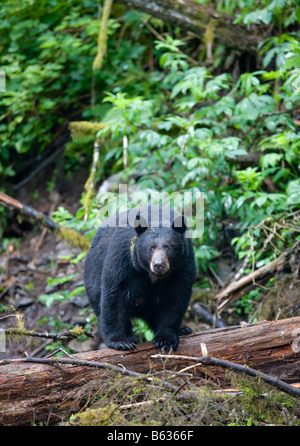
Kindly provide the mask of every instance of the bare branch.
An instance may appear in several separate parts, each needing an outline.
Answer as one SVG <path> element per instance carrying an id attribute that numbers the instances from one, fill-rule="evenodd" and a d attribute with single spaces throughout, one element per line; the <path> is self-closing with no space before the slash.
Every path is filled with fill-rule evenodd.
<path id="1" fill-rule="evenodd" d="M 300 389 L 289 384 L 277 378 L 258 371 L 250 367 L 224 360 L 212 357 L 209 355 L 202 357 L 198 358 L 186 356 L 176 355 L 164 355 L 161 354 L 157 355 L 151 355 L 152 358 L 178 359 L 182 359 L 192 361 L 197 363 L 197 365 L 204 365 L 221 367 L 222 368 L 232 370 L 239 373 L 244 373 L 250 376 L 254 377 L 258 377 L 262 378 L 265 382 L 294 397 L 300 397 Z"/>

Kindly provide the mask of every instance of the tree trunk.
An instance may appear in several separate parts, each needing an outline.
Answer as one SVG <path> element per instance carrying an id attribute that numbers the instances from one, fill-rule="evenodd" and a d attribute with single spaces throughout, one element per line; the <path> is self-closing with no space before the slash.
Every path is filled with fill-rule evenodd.
<path id="1" fill-rule="evenodd" d="M 165 22 L 197 34 L 199 38 L 203 37 L 208 25 L 212 25 L 215 38 L 221 43 L 230 48 L 234 48 L 249 52 L 256 52 L 258 43 L 266 37 L 260 33 L 259 35 L 257 27 L 253 26 L 248 27 L 236 24 L 234 22 L 235 17 L 219 12 L 212 8 L 198 3 L 192 0 L 117 0 L 117 3 L 122 3 L 131 8 L 137 9 L 163 20 Z"/>
<path id="2" fill-rule="evenodd" d="M 37 423 L 48 419 L 50 413 L 61 416 L 68 415 L 78 391 L 85 384 L 100 377 L 102 381 L 109 378 L 112 372 L 86 366 L 37 364 L 26 362 L 13 362 L 7 363 L 4 359 L 0 364 L 0 425 L 23 425 L 30 424 L 34 419 Z M 248 366 L 281 379 L 286 382 L 293 383 L 300 381 L 300 317 L 270 322 L 262 322 L 247 326 L 240 326 L 215 329 L 182 337 L 176 354 L 197 357 L 203 356 L 201 344 L 205 343 L 209 355 Z M 136 350 L 132 352 L 122 352 L 109 349 L 88 352 L 76 355 L 76 357 L 85 360 L 109 363 L 140 373 L 148 373 L 151 365 L 151 372 L 157 372 L 166 368 L 174 370 L 183 368 L 194 363 L 186 359 L 162 361 L 150 357 L 160 352 L 150 343 L 145 343 L 137 346 Z M 210 372 L 220 379 L 224 376 L 224 371 L 217 367 L 208 367 L 208 376 L 213 376 Z M 206 371 L 204 366 L 197 369 L 198 373 Z"/>

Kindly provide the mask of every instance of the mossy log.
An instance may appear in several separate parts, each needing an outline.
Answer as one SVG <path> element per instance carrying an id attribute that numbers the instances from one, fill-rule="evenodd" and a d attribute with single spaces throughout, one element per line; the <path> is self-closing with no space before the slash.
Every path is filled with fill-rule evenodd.
<path id="1" fill-rule="evenodd" d="M 113 371 L 93 367 L 64 364 L 53 365 L 37 363 L 29 363 L 24 358 L 22 362 L 0 360 L 0 425 L 29 425 L 34 419 L 36 423 L 46 421 L 51 424 L 51 416 L 56 423 L 58 416 L 69 416 L 79 391 L 86 384 L 98 379 L 98 385 L 111 378 Z M 209 355 L 247 366 L 278 378 L 288 383 L 300 382 L 300 317 L 270 322 L 265 321 L 250 325 L 221 328 L 181 337 L 179 347 L 175 354 L 184 356 L 203 357 L 203 343 Z M 125 368 L 125 369 L 145 374 L 167 370 L 180 370 L 194 363 L 186 358 L 178 360 L 164 360 L 151 357 L 160 352 L 149 342 L 137 345 L 136 351 L 124 352 L 107 349 L 77 354 L 76 358 L 87 361 L 95 361 Z M 195 373 L 218 379 L 220 383 L 224 377 L 224 370 L 217 367 L 202 366 L 196 368 Z"/>
<path id="2" fill-rule="evenodd" d="M 247 52 L 257 52 L 257 45 L 268 36 L 263 33 L 263 28 L 252 25 L 250 26 L 234 24 L 235 17 L 217 11 L 213 8 L 191 0 L 153 0 L 149 1 L 139 0 L 117 0 L 117 3 L 122 3 L 129 7 L 142 11 L 173 25 L 194 33 L 205 40 L 205 36 L 209 27 L 213 33 L 216 40 L 230 48 L 238 49 Z"/>
<path id="3" fill-rule="evenodd" d="M 86 137 L 91 137 L 95 140 L 98 132 L 107 126 L 107 124 L 105 123 L 101 123 L 85 121 L 74 121 L 69 124 L 69 129 L 70 127 L 71 134 L 73 141 L 76 141 Z"/>
<path id="4" fill-rule="evenodd" d="M 90 245 L 90 241 L 80 233 L 74 229 L 65 227 L 55 222 L 50 218 L 46 215 L 30 206 L 26 205 L 4 193 L 0 191 L 0 204 L 17 212 L 36 223 L 41 225 L 53 231 L 57 236 L 59 238 L 65 241 L 69 244 L 76 247 L 80 248 L 84 251 L 88 251 Z"/>

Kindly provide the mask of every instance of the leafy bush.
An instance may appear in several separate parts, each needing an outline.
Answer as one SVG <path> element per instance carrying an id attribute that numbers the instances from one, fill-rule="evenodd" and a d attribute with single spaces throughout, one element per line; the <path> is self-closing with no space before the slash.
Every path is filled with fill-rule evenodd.
<path id="1" fill-rule="evenodd" d="M 108 24 L 108 51 L 103 68 L 95 74 L 91 70 L 100 23 L 98 11 L 90 0 L 71 2 L 19 2 L 5 0 L 1 9 L 2 56 L 1 65 L 7 75 L 7 91 L 1 97 L 1 172 L 7 177 L 22 168 L 21 161 L 41 154 L 59 134 L 63 121 L 81 119 L 103 123 L 103 127 L 96 136 L 101 145 L 101 167 L 97 176 L 101 176 L 105 165 L 105 175 L 122 171 L 122 179 L 140 190 L 179 191 L 203 191 L 205 203 L 205 228 L 203 238 L 194 241 L 198 265 L 205 271 L 210 261 L 218 255 L 217 240 L 229 220 L 237 230 L 233 241 L 237 254 L 242 258 L 251 250 L 250 262 L 266 263 L 297 238 L 298 210 L 300 202 L 299 169 L 299 120 L 295 119 L 300 99 L 300 50 L 298 26 L 299 10 L 291 0 L 261 2 L 259 10 L 253 1 L 220 2 L 218 11 L 235 15 L 237 23 L 267 25 L 274 21 L 274 34 L 261 42 L 258 57 L 252 70 L 241 67 L 237 76 L 234 72 L 234 61 L 239 59 L 233 50 L 224 54 L 224 46 L 215 44 L 213 62 L 205 60 L 205 43 L 201 44 L 199 63 L 191 56 L 192 46 L 182 36 L 179 29 L 171 29 L 156 19 L 118 7 L 114 9 Z M 85 211 L 79 208 L 76 217 L 65 214 L 63 208 L 57 211 L 56 218 L 90 236 L 94 233 L 97 220 L 97 209 L 106 200 L 104 195 L 95 200 L 87 221 L 83 219 Z M 258 163 L 243 167 L 239 159 L 257 151 L 260 158 Z M 80 150 L 80 143 L 69 144 L 69 154 Z M 154 27 L 157 40 L 153 42 L 151 31 Z M 84 152 L 84 159 L 91 158 L 91 152 Z M 149 27 L 141 25 L 149 22 Z"/>
<path id="2" fill-rule="evenodd" d="M 96 103 L 99 93 L 117 82 L 123 74 L 125 62 L 129 73 L 144 47 L 138 45 L 129 45 L 128 40 L 119 43 L 116 59 L 114 47 L 108 51 L 108 66 L 99 73 L 92 73 L 92 62 L 97 50 L 96 44 L 101 20 L 95 3 L 90 0 L 61 2 L 57 0 L 48 1 L 42 0 L 38 2 L 29 0 L 20 3 L 16 0 L 4 0 L 1 5 L 0 16 L 0 29 L 1 43 L 0 66 L 6 76 L 6 91 L 0 94 L 0 142 L 1 146 L 0 161 L 0 174 L 4 180 L 22 171 L 25 161 L 30 160 L 31 167 L 35 159 L 39 161 L 50 144 L 56 143 L 62 135 L 67 133 L 67 125 L 70 120 L 79 117 L 99 118 L 105 109 Z M 108 26 L 109 36 L 120 26 L 115 19 L 110 19 Z M 70 146 L 68 153 L 71 157 L 74 147 Z"/>
<path id="3" fill-rule="evenodd" d="M 294 78 L 294 64 L 280 64 L 275 71 L 260 70 L 252 73 L 242 73 L 235 85 L 229 72 L 215 75 L 203 67 L 189 67 L 190 58 L 178 52 L 182 42 L 169 36 L 166 43 L 156 42 L 161 69 L 149 75 L 149 82 L 159 81 L 158 88 L 164 91 L 164 96 L 158 94 L 154 97 L 127 97 L 125 92 L 109 93 L 103 101 L 108 101 L 114 106 L 103 119 L 107 126 L 98 132 L 98 137 L 110 141 L 110 149 L 105 158 L 115 161 L 114 170 L 122 168 L 122 137 L 128 137 L 128 168 L 124 169 L 130 178 L 133 168 L 142 173 L 136 185 L 144 189 L 158 189 L 170 192 L 200 189 L 205 195 L 205 218 L 206 228 L 202 240 L 196 242 L 196 257 L 205 270 L 207 264 L 217 253 L 213 245 L 225 219 L 238 220 L 241 232 L 234 240 L 240 257 L 245 256 L 249 248 L 255 249 L 255 258 L 266 263 L 276 254 L 270 244 L 261 259 L 261 251 L 264 245 L 266 227 L 264 223 L 268 220 L 268 231 L 276 233 L 278 251 L 295 239 L 295 228 L 284 224 L 281 229 L 278 222 L 283 216 L 297 211 L 300 203 L 300 191 L 297 177 L 299 170 L 299 138 L 298 127 L 291 117 L 288 104 L 298 104 L 300 97 L 300 90 L 291 88 L 290 80 Z M 237 161 L 238 157 L 246 154 L 256 149 L 262 152 L 258 166 L 241 169 Z M 284 52 L 295 51 L 295 42 L 293 38 Z M 267 189 L 267 180 L 272 182 L 274 190 Z M 230 181 L 222 180 L 229 177 Z"/>

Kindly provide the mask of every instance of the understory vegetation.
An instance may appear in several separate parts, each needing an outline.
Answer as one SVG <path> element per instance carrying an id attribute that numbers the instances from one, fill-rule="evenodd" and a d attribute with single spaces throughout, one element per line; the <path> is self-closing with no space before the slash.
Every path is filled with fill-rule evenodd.
<path id="1" fill-rule="evenodd" d="M 168 392 L 159 385 L 150 387 L 132 378 L 126 377 L 112 377 L 108 386 L 98 382 L 91 382 L 77 398 L 83 398 L 85 403 L 84 408 L 73 414 L 65 425 L 84 426 L 208 426 L 261 426 L 284 425 L 288 426 L 297 425 L 299 417 L 299 406 L 293 398 L 278 392 L 256 379 L 252 380 L 238 376 L 230 372 L 227 376 L 227 381 L 231 387 L 228 391 L 221 391 L 213 384 L 201 378 L 192 378 L 190 383 L 184 386 L 184 394 Z M 184 381 L 177 378 L 178 390 L 183 385 Z"/>
<path id="2" fill-rule="evenodd" d="M 195 1 L 231 18 L 231 28 L 242 27 L 246 33 L 254 33 L 260 42 L 247 50 L 223 42 L 217 35 L 218 21 L 210 20 L 201 35 L 138 10 L 130 10 L 125 2 L 114 2 L 106 23 L 101 19 L 105 2 L 88 0 L 23 0 L 3 0 L 0 11 L 0 76 L 5 72 L 5 89 L 0 90 L 0 187 L 2 191 L 34 207 L 39 200 L 50 203 L 50 195 L 57 192 L 63 196 L 67 184 L 80 186 L 80 195 L 73 208 L 59 203 L 50 216 L 58 225 L 78 231 L 90 241 L 100 222 L 100 215 L 119 195 L 119 184 L 126 185 L 129 197 L 165 193 L 166 198 L 174 193 L 191 194 L 191 205 L 195 206 L 198 197 L 202 195 L 204 204 L 204 226 L 202 235 L 192 239 L 197 263 L 197 277 L 192 302 L 199 301 L 228 325 L 300 315 L 299 287 L 292 287 L 299 279 L 299 249 L 294 251 L 288 264 L 276 277 L 274 272 L 248 289 L 223 311 L 212 298 L 237 275 L 241 277 L 269 264 L 287 250 L 298 246 L 300 235 L 300 5 L 293 0 L 247 0 Z M 111 382 L 107 388 L 82 389 L 81 403 L 66 424 L 97 425 L 187 425 L 280 425 L 299 424 L 299 407 L 292 398 L 287 397 L 255 380 L 238 378 L 233 374 L 228 376 L 227 385 L 235 390 L 230 394 L 216 392 L 218 386 L 203 379 L 188 384 L 192 395 L 197 385 L 197 396 L 191 400 L 134 382 L 128 378 Z M 36 302 L 49 312 L 37 322 L 56 330 L 69 329 L 72 325 L 60 321 L 56 305 L 65 305 L 84 294 L 84 285 L 79 279 L 86 251 L 77 249 L 59 257 L 71 267 L 59 273 L 55 258 L 47 267 L 43 291 L 36 296 Z M 13 216 L 0 206 L 0 225 L 3 258 L 22 248 L 22 242 L 11 229 Z M 0 285 L 0 312 L 9 310 L 13 291 L 10 284 Z M 82 308 L 80 315 L 85 329 L 92 331 L 95 321 L 90 309 Z M 152 333 L 138 320 L 134 329 L 141 340 L 151 340 Z M 97 52 L 107 47 L 99 67 L 93 66 Z M 60 341 L 47 346 L 48 352 L 65 346 Z M 33 291 L 33 281 L 26 281 L 24 288 L 26 293 Z M 104 40 L 98 39 L 101 24 L 106 26 Z M 198 318 L 190 324 L 197 330 Z M 1 274 L 5 272 L 4 263 L 0 263 Z M 122 408 L 127 404 L 134 408 Z"/>

